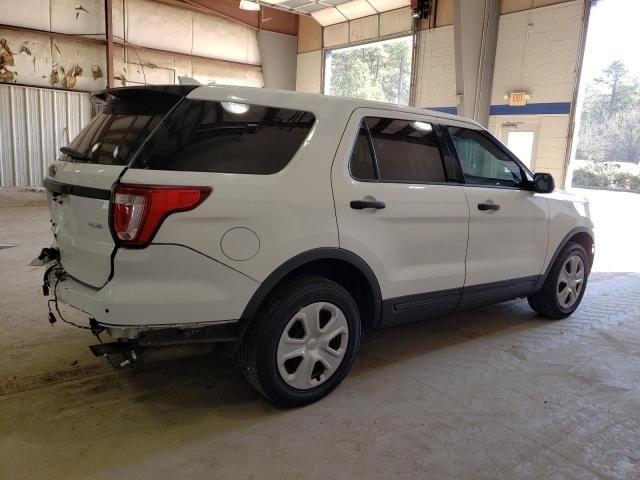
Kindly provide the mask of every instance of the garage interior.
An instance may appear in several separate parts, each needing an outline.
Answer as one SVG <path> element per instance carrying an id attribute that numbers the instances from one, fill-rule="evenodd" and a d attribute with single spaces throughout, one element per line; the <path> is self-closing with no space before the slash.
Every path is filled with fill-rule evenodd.
<path id="1" fill-rule="evenodd" d="M 559 188 L 569 188 L 581 70 L 590 17 L 597 9 L 593 0 L 263 0 L 21 0 L 0 0 L 0 320 L 0 479 L 175 478 L 245 478 L 640 479 L 640 256 L 635 245 L 639 229 L 629 212 L 640 211 L 638 193 L 587 191 L 596 228 L 596 258 L 587 292 L 577 313 L 557 323 L 537 317 L 523 299 L 366 335 L 350 376 L 330 397 L 308 407 L 289 410 L 275 408 L 262 399 L 218 350 L 204 356 L 150 361 L 134 369 L 116 370 L 87 350 L 93 339 L 86 332 L 59 323 L 50 326 L 41 289 L 42 269 L 26 266 L 51 241 L 46 196 L 41 187 L 49 165 L 95 113 L 88 99 L 92 91 L 121 86 L 180 83 L 186 76 L 203 84 L 230 84 L 330 94 L 332 55 L 380 42 L 410 38 L 411 60 L 407 65 L 406 104 L 474 118 L 524 157 L 532 170 L 552 173 Z M 68 317 L 83 322 L 82 316 L 69 311 Z"/>

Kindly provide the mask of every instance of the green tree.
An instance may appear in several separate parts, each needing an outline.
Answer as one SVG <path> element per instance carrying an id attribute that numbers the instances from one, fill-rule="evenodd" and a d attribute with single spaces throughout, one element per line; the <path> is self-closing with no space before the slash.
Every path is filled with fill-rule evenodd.
<path id="1" fill-rule="evenodd" d="M 610 132 L 607 137 L 607 154 L 610 159 L 621 162 L 627 162 L 640 163 L 640 104 L 634 108 L 619 115 L 610 125 Z"/>
<path id="2" fill-rule="evenodd" d="M 411 55 L 412 51 L 410 39 L 403 39 L 398 41 L 372 44 L 357 48 L 332 52 L 330 60 L 330 84 L 329 93 L 335 95 L 404 104 L 408 104 L 410 87 L 411 71 Z"/>
<path id="3" fill-rule="evenodd" d="M 637 82 L 629 81 L 627 77 L 628 73 L 627 69 L 623 61 L 619 60 L 614 60 L 607 68 L 603 70 L 603 76 L 595 78 L 594 82 L 605 86 L 607 90 L 606 114 L 608 119 L 616 114 L 625 111 L 634 102 L 634 98 L 637 94 L 638 87 Z"/>
<path id="4" fill-rule="evenodd" d="M 602 76 L 596 78 L 587 85 L 583 107 L 581 114 L 581 124 L 578 136 L 577 158 L 598 162 L 603 161 L 640 162 L 640 82 L 636 79 L 629 77 L 626 67 L 622 61 L 616 60 L 603 70 Z"/>

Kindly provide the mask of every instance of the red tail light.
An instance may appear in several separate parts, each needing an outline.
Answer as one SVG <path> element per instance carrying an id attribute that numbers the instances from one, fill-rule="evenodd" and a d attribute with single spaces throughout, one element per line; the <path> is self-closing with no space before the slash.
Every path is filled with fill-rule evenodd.
<path id="1" fill-rule="evenodd" d="M 212 191 L 212 187 L 168 186 L 160 186 L 121 184 L 116 187 L 113 205 L 113 230 L 123 246 L 139 247 L 147 245 L 152 239 L 165 218 L 172 213 L 192 210 L 202 203 Z"/>

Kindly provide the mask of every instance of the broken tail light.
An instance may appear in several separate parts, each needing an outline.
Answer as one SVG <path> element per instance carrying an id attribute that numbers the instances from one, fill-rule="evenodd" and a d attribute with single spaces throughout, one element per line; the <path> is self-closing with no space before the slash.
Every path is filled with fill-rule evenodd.
<path id="1" fill-rule="evenodd" d="M 192 210 L 202 203 L 211 193 L 212 187 L 172 186 L 136 185 L 128 184 L 121 184 L 116 187 L 113 204 L 112 222 L 113 230 L 121 245 L 128 247 L 142 247 L 149 244 L 165 218 L 173 213 Z"/>

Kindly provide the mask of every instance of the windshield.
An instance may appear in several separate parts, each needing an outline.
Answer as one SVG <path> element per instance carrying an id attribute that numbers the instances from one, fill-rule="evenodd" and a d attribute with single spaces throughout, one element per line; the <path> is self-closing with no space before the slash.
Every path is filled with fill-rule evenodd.
<path id="1" fill-rule="evenodd" d="M 172 107 L 181 99 L 186 92 L 174 89 L 157 90 L 141 88 L 111 90 L 92 99 L 98 110 L 97 114 L 79 134 L 65 151 L 62 158 L 66 161 L 92 163 L 110 165 L 127 165 L 139 148 Z"/>

